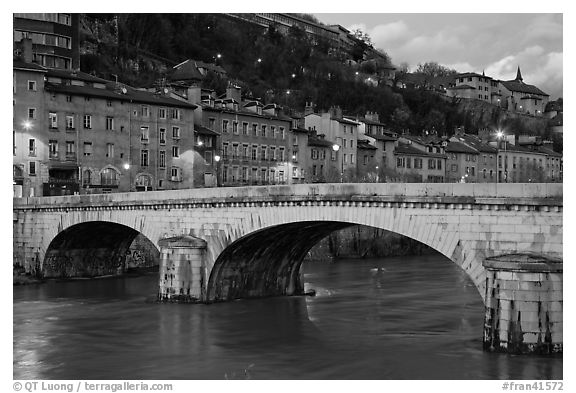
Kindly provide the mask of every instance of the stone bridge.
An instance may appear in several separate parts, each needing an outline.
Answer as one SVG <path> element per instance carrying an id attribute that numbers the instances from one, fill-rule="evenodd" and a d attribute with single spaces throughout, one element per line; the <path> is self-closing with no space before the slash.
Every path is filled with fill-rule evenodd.
<path id="1" fill-rule="evenodd" d="M 484 343 L 487 349 L 515 352 L 562 352 L 562 184 L 304 184 L 300 185 L 202 189 L 13 199 L 14 262 L 25 266 L 27 271 L 38 270 L 46 277 L 65 277 L 116 274 L 122 271 L 124 254 L 137 234 L 143 234 L 161 251 L 159 298 L 164 300 L 213 302 L 252 297 L 303 294 L 303 285 L 300 269 L 304 257 L 316 243 L 331 232 L 356 224 L 392 231 L 419 241 L 438 251 L 463 269 L 475 285 L 486 306 Z"/>

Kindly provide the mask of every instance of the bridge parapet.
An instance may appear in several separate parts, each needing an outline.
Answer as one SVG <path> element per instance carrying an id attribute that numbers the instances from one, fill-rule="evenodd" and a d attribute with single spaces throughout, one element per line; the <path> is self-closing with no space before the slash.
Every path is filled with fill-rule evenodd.
<path id="1" fill-rule="evenodd" d="M 60 207 L 76 208 L 81 207 L 134 206 L 177 205 L 182 203 L 195 204 L 226 204 L 235 203 L 325 201 L 336 202 L 341 201 L 379 203 L 435 203 L 452 204 L 525 205 L 562 206 L 563 185 L 557 183 L 527 184 L 473 184 L 381 183 L 361 183 L 341 184 L 307 184 L 287 186 L 265 186 L 157 191 L 134 193 L 104 194 L 73 196 L 22 198 L 14 199 L 13 209 L 42 209 Z"/>

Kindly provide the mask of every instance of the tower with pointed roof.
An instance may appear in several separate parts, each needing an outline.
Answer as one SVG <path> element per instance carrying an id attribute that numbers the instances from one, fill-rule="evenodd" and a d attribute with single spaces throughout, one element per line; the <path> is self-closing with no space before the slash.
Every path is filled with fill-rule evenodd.
<path id="1" fill-rule="evenodd" d="M 520 68 L 518 65 L 517 71 L 517 75 L 515 80 L 521 82 L 522 84 L 523 80 L 521 73 Z"/>

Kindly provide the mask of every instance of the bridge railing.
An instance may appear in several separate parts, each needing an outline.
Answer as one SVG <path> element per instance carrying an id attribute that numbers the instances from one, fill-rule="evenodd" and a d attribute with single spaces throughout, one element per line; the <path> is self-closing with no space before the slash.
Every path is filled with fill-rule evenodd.
<path id="1" fill-rule="evenodd" d="M 405 201 L 427 199 L 431 201 L 435 199 L 439 202 L 443 200 L 460 200 L 464 203 L 481 202 L 485 199 L 521 199 L 526 201 L 532 199 L 540 203 L 542 199 L 550 199 L 556 204 L 562 205 L 563 187 L 562 183 L 508 183 L 504 184 L 486 183 L 463 184 L 458 183 L 322 183 L 320 184 L 306 184 L 265 186 L 229 187 L 121 193 L 23 198 L 14 198 L 13 203 L 14 208 L 36 205 L 86 205 L 136 203 L 140 202 L 188 200 L 209 201 L 273 200 L 278 199 L 286 200 L 302 198 L 307 199 L 329 199 L 350 200 L 366 198 L 388 198 Z"/>

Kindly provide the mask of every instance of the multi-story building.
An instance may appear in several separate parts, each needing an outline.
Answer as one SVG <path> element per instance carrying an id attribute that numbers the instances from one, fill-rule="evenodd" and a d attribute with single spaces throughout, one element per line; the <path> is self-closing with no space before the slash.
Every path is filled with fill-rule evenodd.
<path id="1" fill-rule="evenodd" d="M 221 158 L 220 153 L 220 135 L 215 131 L 198 124 L 194 124 L 194 133 L 195 135 L 194 146 L 196 153 L 194 163 L 194 171 L 195 175 L 194 182 L 194 187 L 215 187 L 219 185 L 219 180 L 218 175 Z"/>
<path id="2" fill-rule="evenodd" d="M 65 69 L 80 69 L 79 42 L 79 14 L 53 13 L 14 13 L 13 18 L 13 30 L 15 49 L 17 57 L 23 51 L 22 44 L 26 44 L 25 39 L 29 39 L 31 44 L 33 62 L 48 68 Z"/>
<path id="3" fill-rule="evenodd" d="M 44 86 L 44 79 L 47 69 L 19 58 L 13 60 L 13 174 L 14 196 L 18 197 L 42 195 L 42 188 L 43 182 L 47 176 L 45 166 L 40 166 L 39 162 L 48 162 L 48 149 L 38 142 L 45 139 L 41 137 L 45 133 Z M 28 61 L 31 61 L 31 53 L 29 53 Z"/>
<path id="4" fill-rule="evenodd" d="M 334 149 L 335 143 L 325 139 L 325 135 L 319 134 L 314 130 L 309 130 L 308 135 L 307 150 L 309 154 L 308 159 L 306 182 L 310 183 L 327 182 L 332 183 L 345 181 L 342 176 L 341 167 L 338 166 L 337 156 Z"/>
<path id="5" fill-rule="evenodd" d="M 445 181 L 446 156 L 441 142 L 436 140 L 430 140 L 428 141 L 418 137 L 406 135 L 401 135 L 398 140 L 398 143 L 394 151 L 396 163 L 395 171 L 397 178 L 391 180 L 396 181 L 423 182 L 437 183 Z"/>
<path id="6" fill-rule="evenodd" d="M 561 182 L 563 178 L 563 164 L 562 155 L 545 146 L 538 142 L 532 142 L 521 144 L 512 144 L 502 141 L 499 143 L 498 164 L 499 178 L 501 182 L 509 182 L 513 183 L 522 182 Z"/>
<path id="7" fill-rule="evenodd" d="M 310 130 L 315 130 L 319 134 L 324 134 L 327 139 L 335 142 L 339 149 L 332 154 L 338 162 L 341 172 L 341 176 L 345 178 L 355 174 L 356 170 L 357 156 L 358 124 L 357 122 L 347 119 L 342 116 L 342 110 L 338 107 L 332 107 L 329 111 L 320 114 L 312 113 L 305 114 L 305 127 Z"/>
<path id="8" fill-rule="evenodd" d="M 281 112 L 281 108 L 274 104 L 264 105 L 256 100 L 242 100 L 240 89 L 233 86 L 229 87 L 225 97 L 216 99 L 212 94 L 201 94 L 200 87 L 190 86 L 188 90 L 187 97 L 191 103 L 200 98 L 198 116 L 205 128 L 217 132 L 220 136 L 221 145 L 219 169 L 220 183 L 225 186 L 256 184 L 285 184 L 291 182 L 292 154 L 292 148 L 290 134 L 292 119 L 286 116 Z"/>
<path id="9" fill-rule="evenodd" d="M 366 138 L 370 145 L 376 147 L 376 152 L 374 152 L 376 163 L 381 168 L 395 168 L 396 164 L 394 153 L 394 148 L 398 139 L 397 133 L 387 130 L 385 124 L 379 122 L 379 114 L 372 112 L 367 112 L 364 118 L 358 120 L 358 128 L 359 134 Z"/>
<path id="10" fill-rule="evenodd" d="M 477 182 L 478 170 L 479 152 L 475 149 L 468 146 L 464 143 L 453 138 L 448 143 L 445 149 L 447 158 L 446 167 L 446 182 L 462 182 L 473 183 Z"/>
<path id="11" fill-rule="evenodd" d="M 23 184 L 27 182 L 34 191 L 24 190 L 23 195 L 58 195 L 65 194 L 140 190 L 189 188 L 193 186 L 194 130 L 194 105 L 158 94 L 154 94 L 104 80 L 81 72 L 58 70 L 37 71 L 23 70 L 20 61 L 14 63 L 15 82 L 14 105 L 14 164 L 28 169 Z"/>
<path id="12" fill-rule="evenodd" d="M 453 86 L 447 88 L 446 93 L 448 97 L 456 97 L 470 99 L 476 99 L 500 106 L 510 111 L 527 114 L 535 116 L 543 116 L 547 104 L 550 96 L 535 86 L 524 83 L 521 73 L 520 68 L 518 67 L 516 79 L 507 81 L 495 80 L 482 73 L 482 75 L 475 73 L 465 73 L 455 76 Z"/>
<path id="13" fill-rule="evenodd" d="M 473 72 L 469 73 L 464 73 L 456 75 L 454 79 L 454 86 L 446 88 L 447 96 L 456 96 L 464 98 L 471 98 L 481 100 L 497 105 L 501 105 L 501 96 L 499 82 L 490 77 L 486 76 L 483 71 L 482 75 Z"/>
<path id="14" fill-rule="evenodd" d="M 519 66 L 515 80 L 504 81 L 500 81 L 503 96 L 507 101 L 507 106 L 508 110 L 536 116 L 543 116 L 547 104 L 549 100 L 549 95 L 535 86 L 524 83 Z"/>

